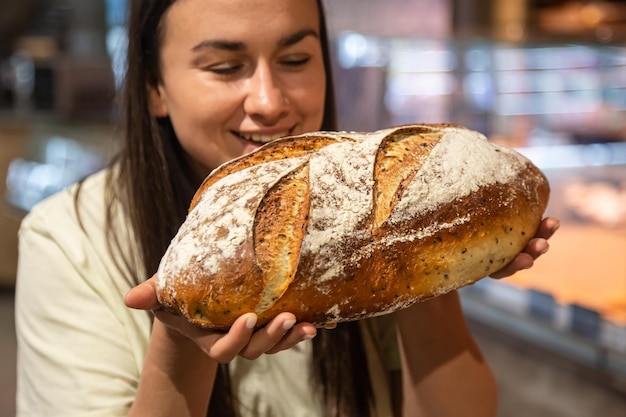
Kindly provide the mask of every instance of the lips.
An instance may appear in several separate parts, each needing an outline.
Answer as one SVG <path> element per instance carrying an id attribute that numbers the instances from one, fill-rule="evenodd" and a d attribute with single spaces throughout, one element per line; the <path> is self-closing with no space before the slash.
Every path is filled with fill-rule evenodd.
<path id="1" fill-rule="evenodd" d="M 263 144 L 268 143 L 277 139 L 290 135 L 290 130 L 283 131 L 270 134 L 254 133 L 248 133 L 233 131 L 233 134 L 245 140 L 257 143 Z"/>

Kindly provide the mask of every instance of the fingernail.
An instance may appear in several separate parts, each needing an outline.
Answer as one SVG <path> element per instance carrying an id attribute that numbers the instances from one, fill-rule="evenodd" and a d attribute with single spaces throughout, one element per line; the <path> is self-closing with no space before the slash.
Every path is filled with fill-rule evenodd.
<path id="1" fill-rule="evenodd" d="M 251 329 L 255 327 L 257 320 L 257 316 L 254 314 L 252 314 L 247 318 L 246 323 L 246 328 Z"/>
<path id="2" fill-rule="evenodd" d="M 297 320 L 288 320 L 283 323 L 283 328 L 284 330 L 288 330 L 292 328 L 295 325 L 296 321 Z"/>
<path id="3" fill-rule="evenodd" d="M 314 338 L 315 336 L 315 334 L 305 334 L 302 338 L 303 341 L 310 340 Z"/>

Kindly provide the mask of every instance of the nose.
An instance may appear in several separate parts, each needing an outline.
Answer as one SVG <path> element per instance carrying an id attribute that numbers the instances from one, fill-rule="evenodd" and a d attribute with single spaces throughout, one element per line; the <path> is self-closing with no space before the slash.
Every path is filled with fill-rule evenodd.
<path id="1" fill-rule="evenodd" d="M 248 89 L 244 104 L 244 110 L 248 116 L 265 125 L 270 126 L 274 125 L 281 119 L 287 115 L 289 110 L 289 102 L 282 89 L 277 83 L 273 73 L 269 65 L 263 64 L 259 64 L 248 81 Z"/>

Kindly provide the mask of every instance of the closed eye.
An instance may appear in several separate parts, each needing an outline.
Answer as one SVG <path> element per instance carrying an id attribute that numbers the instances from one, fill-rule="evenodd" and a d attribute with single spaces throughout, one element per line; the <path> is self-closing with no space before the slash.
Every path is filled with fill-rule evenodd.
<path id="1" fill-rule="evenodd" d="M 235 74 L 241 70 L 245 66 L 242 64 L 237 64 L 223 63 L 225 64 L 220 64 L 209 66 L 206 70 L 218 75 L 222 75 L 226 76 Z"/>
<path id="2" fill-rule="evenodd" d="M 280 61 L 281 65 L 288 67 L 295 68 L 303 66 L 311 60 L 311 57 L 307 56 L 306 57 L 294 58 L 287 58 Z"/>

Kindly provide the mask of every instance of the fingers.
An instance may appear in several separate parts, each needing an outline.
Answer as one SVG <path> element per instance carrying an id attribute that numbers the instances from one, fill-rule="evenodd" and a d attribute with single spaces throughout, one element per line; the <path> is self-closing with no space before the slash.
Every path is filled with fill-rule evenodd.
<path id="1" fill-rule="evenodd" d="M 531 268 L 534 264 L 534 261 L 540 256 L 549 250 L 549 245 L 546 239 L 542 238 L 532 238 L 529 242 L 523 252 L 518 255 L 512 262 L 500 270 L 490 275 L 493 278 L 500 279 L 514 274 L 520 270 Z"/>
<path id="2" fill-rule="evenodd" d="M 549 248 L 548 238 L 551 238 L 560 226 L 560 221 L 555 218 L 548 217 L 541 222 L 534 238 L 529 241 L 523 252 L 518 255 L 514 260 L 502 269 L 490 275 L 493 278 L 500 279 L 512 275 L 520 270 L 531 268 L 538 257 L 548 252 Z"/>
<path id="3" fill-rule="evenodd" d="M 309 323 L 302 323 L 296 324 L 296 317 L 290 313 L 283 313 L 278 315 L 264 327 L 255 331 L 257 316 L 253 313 L 244 314 L 236 320 L 227 333 L 202 329 L 191 324 L 183 317 L 171 313 L 161 308 L 156 295 L 156 276 L 153 277 L 133 288 L 125 295 L 124 302 L 129 308 L 145 310 L 152 310 L 154 316 L 166 326 L 192 340 L 211 358 L 221 363 L 231 362 L 238 355 L 248 359 L 255 359 L 265 353 L 275 353 L 292 347 L 304 340 L 312 339 L 317 333 L 316 328 Z"/>
<path id="4" fill-rule="evenodd" d="M 263 354 L 270 354 L 291 348 L 303 341 L 311 339 L 316 336 L 317 330 L 311 323 L 297 323 L 294 315 L 290 313 L 281 313 L 261 329 L 256 329 L 257 317 L 254 313 L 247 313 L 238 318 L 227 332 L 202 329 L 190 323 L 183 317 L 171 313 L 163 309 L 155 309 L 152 314 L 167 327 L 177 331 L 181 336 L 191 340 L 210 357 L 214 360 L 221 363 L 228 363 L 238 356 L 251 360 L 257 358 Z"/>
<path id="5" fill-rule="evenodd" d="M 286 336 L 281 339 L 273 348 L 267 350 L 265 353 L 270 354 L 276 353 L 280 351 L 292 348 L 300 342 L 313 339 L 317 334 L 317 329 L 311 323 L 299 323 L 289 331 Z"/>
<path id="6" fill-rule="evenodd" d="M 535 261 L 539 256 L 544 254 L 548 252 L 549 248 L 549 244 L 547 240 L 543 238 L 532 238 L 529 242 L 524 250 L 524 253 L 529 254 Z"/>
<path id="7" fill-rule="evenodd" d="M 247 345 L 242 351 L 240 355 L 248 359 L 256 359 L 262 354 L 276 346 L 285 335 L 288 334 L 296 322 L 295 318 L 292 314 L 284 313 L 277 316 L 264 327 L 258 330 Z"/>
<path id="8" fill-rule="evenodd" d="M 534 261 L 534 257 L 527 253 L 522 252 L 511 262 L 507 266 L 496 272 L 489 275 L 491 278 L 500 279 L 512 275 L 520 270 L 532 268 Z"/>
<path id="9" fill-rule="evenodd" d="M 250 340 L 253 333 L 256 322 L 256 315 L 252 313 L 246 314 L 238 318 L 230 329 L 228 333 L 212 330 L 202 329 L 190 323 L 183 317 L 168 312 L 162 309 L 153 310 L 155 317 L 167 327 L 176 331 L 180 336 L 191 340 L 210 357 L 214 360 L 221 363 L 226 363 L 231 361 L 243 350 Z"/>
<path id="10" fill-rule="evenodd" d="M 264 327 L 260 329 L 254 334 L 246 347 L 241 351 L 240 356 L 249 359 L 255 359 L 265 353 L 275 353 L 279 351 L 291 348 L 301 341 L 309 339 L 315 336 L 316 330 L 313 326 L 307 323 L 301 323 L 296 326 L 296 319 L 294 315 L 290 313 L 282 313 L 277 316 Z"/>
<path id="11" fill-rule="evenodd" d="M 160 305 L 157 299 L 156 292 L 156 276 L 153 277 L 133 288 L 125 295 L 124 301 L 127 307 L 135 309 L 148 310 L 158 309 Z"/>
<path id="12" fill-rule="evenodd" d="M 217 338 L 214 337 L 215 333 L 203 331 L 199 331 L 198 334 L 192 337 L 201 348 L 213 359 L 221 363 L 226 363 L 231 361 L 244 350 L 250 342 L 253 335 L 257 320 L 257 316 L 253 313 L 247 313 L 238 318 L 233 324 L 227 333 L 223 333 Z"/>
<path id="13" fill-rule="evenodd" d="M 221 363 L 226 363 L 232 361 L 245 347 L 248 343 L 254 331 L 254 327 L 256 323 L 256 315 L 252 313 L 246 314 L 238 318 L 227 333 L 220 331 L 203 329 L 195 326 L 182 317 L 168 313 L 163 310 L 154 311 L 155 316 L 167 326 L 175 329 L 187 338 L 191 340 L 210 357 L 214 360 Z"/>
<path id="14" fill-rule="evenodd" d="M 217 338 L 214 333 L 199 330 L 197 335 L 191 336 L 196 342 L 210 357 L 219 362 L 224 363 L 231 362 L 237 355 L 250 360 L 256 359 L 263 354 L 270 354 L 291 348 L 302 341 L 313 338 L 316 334 L 316 328 L 308 323 L 300 323 L 296 325 L 296 320 L 294 315 L 290 313 L 282 313 L 277 316 L 264 327 L 255 331 L 257 316 L 251 312 L 237 319 L 228 332 L 220 334 Z"/>
<path id="15" fill-rule="evenodd" d="M 539 238 L 548 239 L 558 230 L 560 226 L 560 222 L 558 218 L 547 217 L 541 222 L 537 231 L 535 237 Z"/>

